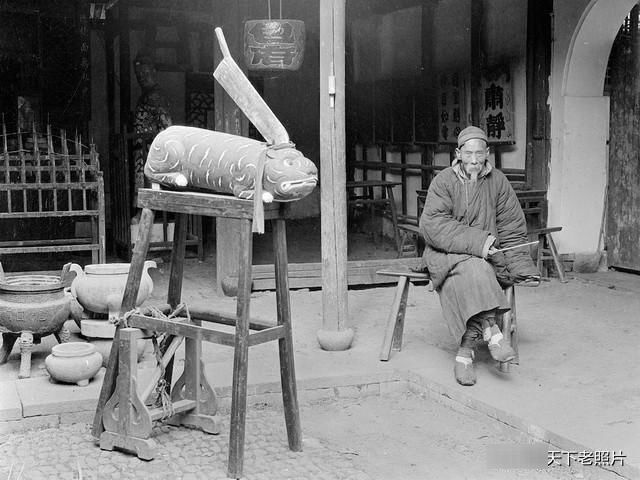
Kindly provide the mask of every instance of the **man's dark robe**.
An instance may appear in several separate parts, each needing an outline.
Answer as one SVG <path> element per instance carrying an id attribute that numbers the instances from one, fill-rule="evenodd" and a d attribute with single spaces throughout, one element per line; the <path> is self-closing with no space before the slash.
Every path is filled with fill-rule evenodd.
<path id="1" fill-rule="evenodd" d="M 527 248 L 510 250 L 493 255 L 486 260 L 482 259 L 487 238 L 492 234 L 496 239 L 495 248 L 503 248 L 527 242 L 526 221 L 515 192 L 504 174 L 487 162 L 475 182 L 467 178 L 458 162 L 454 162 L 453 166 L 441 171 L 430 184 L 420 222 L 420 229 L 426 243 L 422 264 L 428 269 L 433 281 L 433 286 L 439 293 L 444 316 L 451 333 L 459 341 L 466 328 L 467 320 L 480 312 L 497 309 L 499 314 L 510 308 L 501 288 L 530 277 L 539 275 Z"/>

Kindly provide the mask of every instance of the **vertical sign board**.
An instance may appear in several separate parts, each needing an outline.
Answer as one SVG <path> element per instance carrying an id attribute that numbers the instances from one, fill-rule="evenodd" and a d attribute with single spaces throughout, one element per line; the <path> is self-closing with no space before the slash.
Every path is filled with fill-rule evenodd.
<path id="1" fill-rule="evenodd" d="M 82 9 L 80 11 L 78 21 L 79 28 L 80 58 L 80 89 L 81 105 L 83 118 L 83 122 L 88 122 L 91 117 L 91 80 L 90 73 L 91 63 L 90 40 L 90 36 L 89 19 Z"/>
<path id="2" fill-rule="evenodd" d="M 511 143 L 515 140 L 514 133 L 512 82 L 512 78 L 508 68 L 500 67 L 499 68 L 489 69 L 484 72 L 481 78 L 480 101 L 480 126 L 487 134 L 490 143 Z"/>
<path id="3" fill-rule="evenodd" d="M 441 73 L 438 79 L 438 141 L 442 143 L 456 143 L 459 132 L 469 124 L 469 117 L 470 107 L 468 103 L 469 99 L 468 91 L 469 83 L 467 74 L 460 71 Z"/>
<path id="4" fill-rule="evenodd" d="M 244 35 L 244 49 L 245 63 L 248 70 L 299 70 L 304 57 L 305 35 L 305 23 L 300 20 L 278 19 L 268 20 L 249 20 L 245 22 Z"/>

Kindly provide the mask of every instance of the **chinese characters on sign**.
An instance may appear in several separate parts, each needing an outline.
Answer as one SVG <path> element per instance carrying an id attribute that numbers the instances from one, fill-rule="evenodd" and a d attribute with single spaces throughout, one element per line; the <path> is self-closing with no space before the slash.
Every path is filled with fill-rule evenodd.
<path id="1" fill-rule="evenodd" d="M 547 466 L 552 466 L 556 465 L 563 466 L 571 466 L 573 462 L 577 462 L 585 466 L 599 466 L 603 467 L 624 466 L 624 460 L 626 457 L 622 451 L 569 451 L 552 450 L 548 451 Z"/>
<path id="2" fill-rule="evenodd" d="M 490 143 L 514 142 L 513 119 L 512 90 L 511 75 L 507 68 L 500 68 L 491 70 L 482 74 L 480 92 L 480 127 L 484 129 L 487 134 Z"/>
<path id="3" fill-rule="evenodd" d="M 438 91 L 438 126 L 439 130 L 438 137 L 440 142 L 449 143 L 456 142 L 457 136 L 460 131 L 467 126 L 468 122 L 467 91 L 468 84 L 466 75 L 461 72 L 442 73 L 439 78 Z"/>
<path id="4" fill-rule="evenodd" d="M 90 109 L 91 105 L 90 86 L 91 88 L 90 69 L 90 60 L 91 56 L 90 49 L 90 37 L 89 18 L 81 11 L 78 19 L 80 38 L 80 88 L 81 102 L 84 118 L 89 119 L 91 115 Z"/>
<path id="5" fill-rule="evenodd" d="M 302 63 L 304 55 L 305 35 L 305 26 L 302 20 L 291 20 L 275 19 L 273 20 L 249 20 L 245 22 L 244 43 L 244 53 L 246 66 L 250 70 L 297 70 Z"/>

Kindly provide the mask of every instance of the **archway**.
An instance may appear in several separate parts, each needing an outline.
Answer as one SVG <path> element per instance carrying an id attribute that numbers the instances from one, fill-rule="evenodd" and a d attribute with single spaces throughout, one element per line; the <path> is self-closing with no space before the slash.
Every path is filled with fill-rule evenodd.
<path id="1" fill-rule="evenodd" d="M 583 0 L 582 7 L 576 2 L 556 5 L 555 15 L 554 72 L 552 82 L 552 154 L 548 197 L 550 206 L 549 223 L 564 226 L 563 232 L 558 239 L 558 245 L 561 252 L 592 253 L 600 249 L 600 236 L 606 186 L 607 144 L 609 128 L 609 98 L 602 95 L 608 59 L 614 39 L 625 17 L 636 3 L 636 0 Z"/>

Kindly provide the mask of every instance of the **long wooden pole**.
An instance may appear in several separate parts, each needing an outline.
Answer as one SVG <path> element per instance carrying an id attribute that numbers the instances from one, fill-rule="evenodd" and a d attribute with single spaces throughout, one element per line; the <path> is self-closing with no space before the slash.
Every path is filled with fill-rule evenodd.
<path id="1" fill-rule="evenodd" d="M 324 0 L 320 3 L 320 154 L 321 190 L 321 231 L 323 324 L 317 335 L 321 348 L 328 350 L 344 350 L 350 347 L 353 337 L 353 330 L 348 327 L 347 274 L 347 217 L 346 194 L 345 71 L 345 30 L 346 0 Z"/>

